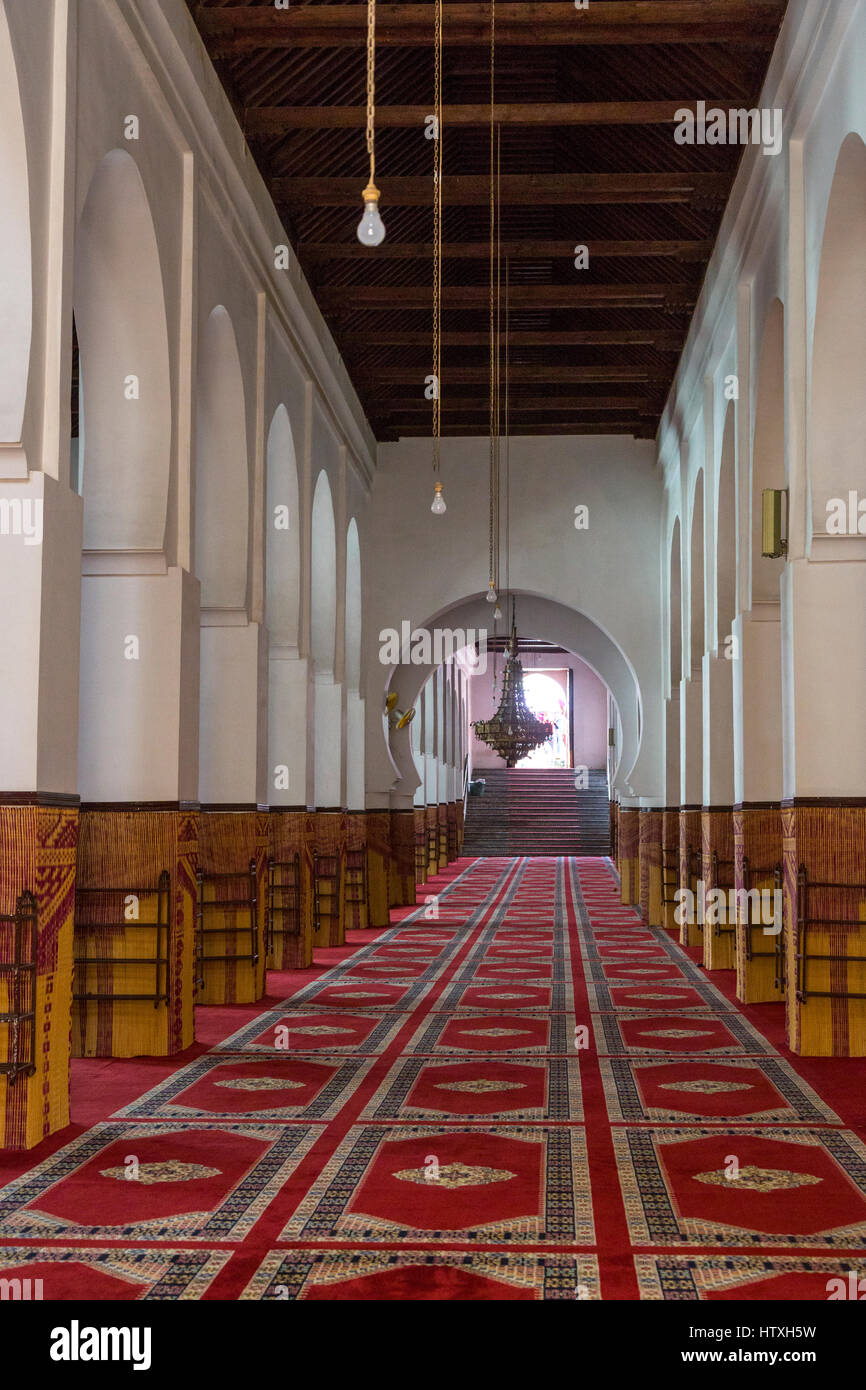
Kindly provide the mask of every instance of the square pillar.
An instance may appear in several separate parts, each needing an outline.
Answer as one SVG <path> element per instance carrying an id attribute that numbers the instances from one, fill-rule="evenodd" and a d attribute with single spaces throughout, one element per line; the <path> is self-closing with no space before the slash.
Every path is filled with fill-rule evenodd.
<path id="1" fill-rule="evenodd" d="M 205 930 L 202 947 L 204 987 L 195 995 L 198 1004 L 215 1004 L 254 1003 L 265 994 L 265 924 L 267 888 L 268 814 L 252 810 L 229 811 L 203 810 L 199 817 L 199 869 L 205 877 L 204 898 L 198 902 Z M 249 891 L 251 861 L 255 867 L 254 881 L 256 904 L 253 918 L 244 903 Z M 221 875 L 207 881 L 207 875 Z"/>
<path id="2" fill-rule="evenodd" d="M 776 890 L 776 868 L 781 869 L 782 859 L 781 811 L 778 805 L 738 806 L 733 811 L 735 867 L 735 878 L 739 905 L 736 939 L 737 999 L 744 1003 L 784 1002 L 784 992 L 777 949 L 783 946 L 782 933 L 774 934 L 772 923 L 762 922 L 753 924 L 749 919 L 763 914 L 754 913 L 754 899 L 743 898 L 742 893 L 773 894 Z M 768 905 L 774 901 L 764 898 Z"/>
<path id="3" fill-rule="evenodd" d="M 652 927 L 662 926 L 662 860 L 661 855 L 663 823 L 663 810 L 644 808 L 639 812 L 639 864 L 641 917 Z"/>
<path id="4" fill-rule="evenodd" d="M 866 1055 L 866 998 L 853 997 L 866 995 L 866 963 L 855 959 L 866 955 L 866 802 L 849 804 L 782 804 L 782 827 L 787 1043 L 797 1055 L 821 1057 L 860 1057 Z"/>
<path id="5" fill-rule="evenodd" d="M 731 807 L 704 807 L 702 814 L 702 868 L 704 892 L 703 963 L 707 970 L 733 969 L 735 965 L 736 915 L 731 913 L 731 891 L 735 888 L 733 811 Z M 724 892 L 724 907 L 714 914 L 707 906 L 707 894 L 717 890 Z M 715 916 L 717 920 L 709 921 L 708 916 Z"/>
<path id="6" fill-rule="evenodd" d="M 679 887 L 681 891 L 689 891 L 692 896 L 689 901 L 694 909 L 684 914 L 681 909 L 680 915 L 683 919 L 679 924 L 679 939 L 682 946 L 702 947 L 702 927 L 698 919 L 697 903 L 698 883 L 701 875 L 702 839 L 701 808 L 697 806 L 682 806 L 679 816 Z"/>
<path id="7" fill-rule="evenodd" d="M 77 863 L 77 927 L 74 943 L 76 960 L 72 1020 L 72 1053 L 78 1057 L 172 1056 L 194 1042 L 197 865 L 198 861 L 198 816 L 194 811 L 145 809 L 80 809 Z M 158 890 L 162 874 L 168 874 L 168 894 L 161 897 Z M 155 964 L 126 964 L 152 958 Z"/>
<path id="8" fill-rule="evenodd" d="M 69 1124 L 69 1072 L 71 1007 L 73 972 L 73 930 L 78 810 L 75 806 L 41 805 L 22 799 L 18 804 L 0 806 L 0 913 L 13 916 L 21 893 L 31 893 L 36 897 L 37 926 L 35 990 L 32 999 L 24 982 L 24 1007 L 32 1005 L 36 1018 L 19 1026 L 19 1050 L 22 1062 L 32 1058 L 34 1071 L 0 1075 L 0 1150 L 27 1150 Z M 0 941 L 3 961 L 12 960 L 14 923 L 0 923 Z M 0 1061 L 12 1061 L 12 1027 L 0 1023 Z M 11 1003 L 8 971 L 0 977 L 0 1012 L 7 1012 Z"/>
<path id="9" fill-rule="evenodd" d="M 640 901 L 639 861 L 640 813 L 639 809 L 621 808 L 620 813 L 619 842 L 621 890 L 621 903 L 631 905 L 639 905 Z"/>

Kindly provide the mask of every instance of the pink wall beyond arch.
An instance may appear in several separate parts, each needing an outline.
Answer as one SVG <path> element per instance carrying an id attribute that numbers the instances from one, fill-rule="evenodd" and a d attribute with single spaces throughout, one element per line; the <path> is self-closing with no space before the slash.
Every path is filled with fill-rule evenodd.
<path id="1" fill-rule="evenodd" d="M 588 666 L 577 657 L 569 654 L 546 655 L 525 653 L 521 658 L 525 673 L 535 669 L 550 671 L 572 669 L 574 673 L 574 763 L 592 768 L 605 768 L 607 756 L 607 688 Z M 487 671 L 471 677 L 469 684 L 469 720 L 486 719 L 495 712 L 493 693 L 493 657 L 489 654 Z M 470 731 L 470 755 L 473 769 L 505 767 L 505 762 Z M 504 658 L 499 657 L 498 664 L 500 678 Z"/>

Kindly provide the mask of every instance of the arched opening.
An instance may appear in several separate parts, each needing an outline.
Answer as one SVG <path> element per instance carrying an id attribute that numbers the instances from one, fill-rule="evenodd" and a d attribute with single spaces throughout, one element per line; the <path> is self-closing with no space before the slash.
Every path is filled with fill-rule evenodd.
<path id="1" fill-rule="evenodd" d="M 84 550 L 161 551 L 164 546 L 171 457 L 172 427 L 168 337 L 163 285 L 156 234 L 142 178 L 134 159 L 124 150 L 112 150 L 96 167 L 82 211 L 76 245 L 74 283 L 75 324 L 80 354 L 82 412 L 86 425 L 86 449 L 81 428 L 77 453 L 77 482 L 84 499 Z"/>
<path id="2" fill-rule="evenodd" d="M 274 413 L 268 435 L 266 455 L 267 502 L 266 511 L 266 599 L 265 616 L 268 633 L 268 733 L 269 799 L 271 805 L 298 806 L 306 805 L 306 783 L 307 663 L 299 658 L 300 550 L 300 521 L 298 480 L 295 447 L 290 418 L 282 403 Z"/>
<path id="3" fill-rule="evenodd" d="M 779 581 L 785 563 L 784 558 L 767 558 L 762 555 L 762 494 L 765 489 L 784 489 L 786 485 L 785 442 L 785 385 L 784 308 L 780 300 L 774 299 L 766 312 L 758 371 L 754 433 L 751 500 L 751 604 L 780 601 Z"/>
<path id="4" fill-rule="evenodd" d="M 783 557 L 775 559 L 763 556 L 762 491 L 786 488 L 785 431 L 785 378 L 784 307 L 779 299 L 773 299 L 766 310 L 758 361 L 750 493 L 751 514 L 749 603 L 738 628 L 741 644 L 734 685 L 735 801 L 779 801 L 782 783 L 782 691 L 781 580 L 786 561 Z M 745 468 L 738 475 L 747 480 Z"/>
<path id="5" fill-rule="evenodd" d="M 734 798 L 734 669 L 740 658 L 739 637 L 734 631 L 737 609 L 735 408 L 729 403 L 725 418 L 718 472 L 715 511 L 716 626 L 715 643 L 710 640 L 706 645 L 715 649 L 715 655 L 708 659 L 704 695 L 707 706 L 704 711 L 704 724 L 707 731 L 704 750 L 703 799 L 706 805 L 731 806 Z"/>
<path id="6" fill-rule="evenodd" d="M 813 533 L 827 533 L 828 505 L 840 498 L 847 507 L 849 491 L 859 488 L 862 494 L 866 477 L 863 442 L 866 432 L 866 392 L 862 369 L 866 356 L 866 259 L 864 255 L 864 228 L 866 224 L 866 145 L 858 135 L 850 133 L 841 146 L 830 195 L 823 238 L 816 306 L 811 377 L 809 453 Z"/>
<path id="7" fill-rule="evenodd" d="M 699 469 L 694 485 L 689 526 L 688 559 L 688 617 L 689 651 L 681 697 L 681 805 L 692 807 L 702 805 L 704 790 L 703 725 L 703 689 L 702 674 L 705 639 L 704 562 L 704 471 Z"/>
<path id="8" fill-rule="evenodd" d="M 365 799 L 364 776 L 364 703 L 361 697 L 362 611 L 362 584 L 360 542 L 356 520 L 352 518 L 347 529 L 346 542 L 345 617 L 346 749 L 347 806 L 351 809 L 363 809 Z"/>
<path id="9" fill-rule="evenodd" d="M 670 695 L 666 707 L 666 784 L 665 805 L 677 806 L 681 799 L 680 776 L 680 749 L 681 729 L 680 708 L 682 672 L 681 531 L 680 520 L 678 516 L 674 521 L 670 544 L 668 582 L 669 663 Z"/>
<path id="10" fill-rule="evenodd" d="M 681 537 L 680 518 L 676 517 L 671 536 L 669 563 L 669 649 L 670 687 L 672 693 L 678 687 L 682 677 L 682 620 L 681 597 Z"/>
<path id="11" fill-rule="evenodd" d="M 199 770 L 199 800 L 205 805 L 248 803 L 261 799 L 259 745 L 259 627 L 247 622 L 249 536 L 249 469 L 246 421 L 246 394 L 234 328 L 227 310 L 219 305 L 211 311 L 200 333 L 197 378 L 197 433 L 195 487 L 195 571 L 201 586 Z"/>
<path id="12" fill-rule="evenodd" d="M 730 651 L 730 639 L 737 611 L 736 514 L 735 469 L 735 414 L 733 405 L 729 405 L 725 419 L 718 482 L 716 514 L 717 639 L 719 655 L 725 655 L 726 643 Z"/>
<path id="13" fill-rule="evenodd" d="M 317 677 L 333 678 L 335 657 L 337 584 L 335 523 L 332 496 L 327 474 L 323 470 L 316 481 L 312 511 L 311 571 L 311 649 Z"/>
<path id="14" fill-rule="evenodd" d="M 841 144 L 828 201 L 817 286 L 810 380 L 808 455 L 810 503 L 806 540 L 807 556 L 822 563 L 801 563 L 796 513 L 792 513 L 793 545 L 783 583 L 783 625 L 784 797 L 829 796 L 836 798 L 862 796 L 862 771 L 866 763 L 866 725 L 861 717 L 866 697 L 866 664 L 863 660 L 862 615 L 866 609 L 866 568 L 861 560 L 866 530 L 866 461 L 862 447 L 866 428 L 866 389 L 862 372 L 866 353 L 866 266 L 863 253 L 866 222 L 866 144 L 853 132 Z"/>
<path id="15" fill-rule="evenodd" d="M 518 763 L 517 767 L 569 767 L 570 760 L 569 716 L 570 712 L 567 683 L 557 677 L 538 670 L 531 670 L 524 673 L 524 691 L 528 708 L 539 718 L 547 721 L 553 726 L 553 736 L 547 743 L 539 746 Z"/>
<path id="16" fill-rule="evenodd" d="M 210 314 L 199 342 L 197 385 L 197 432 L 195 502 L 195 571 L 201 583 L 202 608 L 244 609 L 247 601 L 247 582 L 249 499 L 248 461 L 244 383 L 236 339 L 230 316 L 224 306 L 216 306 Z"/>
<path id="17" fill-rule="evenodd" d="M 700 673 L 705 643 L 704 562 L 704 470 L 700 470 L 696 479 L 693 496 L 690 535 L 689 597 L 690 631 L 690 668 L 693 676 Z"/>
<path id="18" fill-rule="evenodd" d="M 566 653 L 558 662 L 583 670 L 588 687 L 597 686 L 600 692 L 598 728 L 591 720 L 584 730 L 588 752 L 574 761 L 604 774 L 607 759 L 608 691 L 618 712 L 621 732 L 618 778 L 624 793 L 642 755 L 641 736 L 653 742 L 653 753 L 662 747 L 661 729 L 653 725 L 638 730 L 638 712 L 642 705 L 638 683 L 632 665 L 614 641 L 584 614 L 547 598 L 521 593 L 517 595 L 519 630 Z M 384 669 L 383 693 L 393 689 L 399 693 L 401 709 L 421 702 L 420 691 L 424 688 L 424 713 L 422 743 L 426 776 L 436 745 L 432 694 L 435 684 L 432 666 L 407 663 Z M 410 795 L 418 784 L 408 733 L 390 733 L 383 720 L 382 773 L 375 761 L 381 753 L 374 740 L 370 744 L 372 777 L 387 775 L 391 792 Z M 450 632 L 455 653 L 462 649 L 469 634 L 484 629 L 489 618 L 483 595 L 476 595 L 431 616 L 415 627 Z M 462 701 L 465 719 L 487 718 L 493 711 L 493 653 L 487 651 L 485 678 L 473 682 L 487 689 L 480 708 L 474 698 L 472 668 L 467 667 Z M 464 724 L 461 758 L 467 756 L 476 768 L 477 739 Z M 524 668 L 552 666 L 551 657 L 534 654 Z M 575 702 L 580 705 L 582 694 L 576 687 Z M 489 765 L 502 765 L 493 753 Z"/>
<path id="19" fill-rule="evenodd" d="M 359 692 L 361 671 L 362 607 L 360 545 L 356 521 L 352 517 L 347 531 L 346 544 L 345 659 L 345 678 L 347 690 L 355 693 Z"/>
<path id="20" fill-rule="evenodd" d="M 325 470 L 319 473 L 314 492 L 311 527 L 311 648 L 314 670 L 315 712 L 314 799 L 315 807 L 332 809 L 340 806 L 342 798 L 341 784 L 342 766 L 341 752 L 342 702 L 341 688 L 334 680 L 337 612 L 337 560 L 335 522 L 331 490 Z"/>
<path id="21" fill-rule="evenodd" d="M 266 462 L 267 473 L 266 618 L 271 648 L 296 654 L 298 647 L 298 632 L 300 569 L 298 483 L 295 447 L 289 415 L 282 403 L 274 414 L 268 436 Z"/>
<path id="22" fill-rule="evenodd" d="M 30 203 L 27 150 L 16 63 L 4 7 L 0 5 L 0 185 L 3 191 L 0 200 L 0 404 L 0 470 L 5 477 L 22 477 L 27 475 L 27 463 L 21 443 L 29 372 L 33 314 Z"/>
<path id="23" fill-rule="evenodd" d="M 195 792 L 187 776 L 196 737 L 182 737 L 186 716 L 175 675 L 183 666 L 183 627 L 179 620 L 170 637 L 165 633 L 167 612 L 176 616 L 181 600 L 170 579 L 149 562 L 164 551 L 173 435 L 169 349 L 163 281 L 155 228 L 141 174 L 131 154 L 117 148 L 104 156 L 94 168 L 77 228 L 73 278 L 74 341 L 76 345 L 78 432 L 75 444 L 75 412 L 70 421 L 70 477 L 83 497 L 83 570 L 80 631 L 78 784 L 83 801 L 173 800 Z M 123 553 L 124 562 L 103 567 L 96 556 Z"/>

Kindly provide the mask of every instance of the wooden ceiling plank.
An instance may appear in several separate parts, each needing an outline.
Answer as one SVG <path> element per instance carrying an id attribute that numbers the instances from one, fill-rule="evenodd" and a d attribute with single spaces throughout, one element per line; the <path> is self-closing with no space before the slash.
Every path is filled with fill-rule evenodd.
<path id="1" fill-rule="evenodd" d="M 512 311 L 522 308 L 569 308 L 593 305 L 616 305 L 620 307 L 662 307 L 670 304 L 695 302 L 700 286 L 691 283 L 663 282 L 650 284 L 528 285 L 512 285 L 509 291 L 509 301 Z M 422 308 L 432 305 L 432 286 L 387 285 L 383 286 L 349 285 L 345 286 L 323 286 L 318 293 L 318 303 L 323 312 L 343 308 L 388 311 L 397 307 Z M 442 303 L 444 308 L 466 309 L 486 305 L 491 291 L 484 285 L 462 286 L 443 286 Z"/>
<path id="2" fill-rule="evenodd" d="M 642 367 L 611 365 L 532 364 L 512 366 L 509 371 L 510 386 L 528 382 L 562 382 L 575 385 L 584 382 L 626 382 L 640 384 L 668 384 L 669 374 Z M 385 366 L 367 370 L 358 369 L 357 382 L 367 389 L 385 384 L 399 384 L 418 385 L 423 381 L 423 369 L 394 366 Z M 459 384 L 476 384 L 489 382 L 489 366 L 454 366 L 442 372 L 443 396 L 449 386 Z"/>
<path id="3" fill-rule="evenodd" d="M 734 42 L 750 47 L 771 48 L 784 10 L 782 0 L 654 0 L 651 5 L 642 0 L 594 0 L 586 11 L 577 11 L 571 0 L 549 0 L 545 3 L 502 3 L 497 5 L 497 38 L 501 46 L 516 44 L 533 46 L 699 44 Z M 281 11 L 269 6 L 197 5 L 194 16 L 213 56 L 226 57 L 254 49 L 355 46 L 366 42 L 367 5 L 357 4 L 297 5 Z M 434 5 L 379 2 L 377 6 L 377 46 L 428 46 L 433 42 Z M 443 38 L 445 44 L 471 46 L 489 42 L 489 18 L 485 7 L 465 2 L 444 5 Z"/>
<path id="4" fill-rule="evenodd" d="M 538 332 L 509 332 L 509 344 L 512 349 L 523 347 L 638 346 L 651 346 L 659 350 L 680 351 L 685 341 L 685 334 L 677 331 L 624 329 L 620 330 L 578 330 L 567 332 L 542 331 Z M 444 330 L 442 334 L 442 347 L 487 347 L 489 343 L 489 332 L 455 331 Z M 388 332 L 385 346 L 390 347 L 428 347 L 431 342 L 430 330 L 413 332 Z M 370 349 L 370 334 L 356 331 L 340 334 L 340 344 L 345 348 L 360 346 Z"/>
<path id="5" fill-rule="evenodd" d="M 500 181 L 501 206 L 621 202 L 690 202 L 697 197 L 728 197 L 735 172 L 697 173 L 683 170 L 661 173 L 633 173 L 503 174 Z M 305 206 L 330 207 L 356 207 L 360 201 L 358 176 L 274 178 L 271 189 L 278 203 L 288 202 L 297 215 Z M 383 206 L 428 206 L 431 201 L 431 181 L 428 175 L 387 176 L 380 176 Z M 488 174 L 445 175 L 442 189 L 443 201 L 450 206 L 483 206 L 489 202 L 490 190 Z"/>
<path id="6" fill-rule="evenodd" d="M 709 258 L 713 247 L 712 239 L 681 240 L 607 241 L 589 239 L 585 241 L 591 259 L 674 259 L 684 262 L 701 262 Z M 369 248 L 357 242 L 301 242 L 299 248 L 302 258 L 312 264 L 336 260 L 366 260 L 371 263 L 384 260 L 432 260 L 432 242 L 389 242 L 387 238 L 379 248 Z M 575 241 L 569 240 L 502 240 L 500 254 L 513 260 L 573 258 Z M 444 260 L 465 259 L 489 260 L 489 242 L 449 242 L 443 244 Z"/>
<path id="7" fill-rule="evenodd" d="M 685 99 L 681 101 L 617 101 L 582 103 L 495 103 L 494 120 L 497 124 L 519 126 L 673 124 L 680 110 L 696 111 L 696 99 Z M 365 128 L 366 106 L 252 106 L 244 112 L 243 127 L 247 137 L 270 137 L 301 129 Z M 376 129 L 422 127 L 429 113 L 428 105 L 376 105 Z M 453 127 L 488 127 L 490 122 L 490 104 L 445 105 L 442 118 L 446 130 Z M 719 106 L 727 108 L 731 101 L 707 101 L 707 107 Z"/>

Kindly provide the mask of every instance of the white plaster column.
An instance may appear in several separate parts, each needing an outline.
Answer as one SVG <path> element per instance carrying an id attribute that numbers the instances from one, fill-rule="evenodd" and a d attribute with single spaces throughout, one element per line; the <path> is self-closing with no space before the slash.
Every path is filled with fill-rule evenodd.
<path id="1" fill-rule="evenodd" d="M 738 659 L 732 663 L 734 682 L 734 804 L 780 800 L 782 783 L 782 691 L 781 608 L 779 603 L 755 603 L 750 613 L 740 614 L 733 625 L 733 634 L 739 650 Z"/>
<path id="2" fill-rule="evenodd" d="M 268 680 L 267 635 L 260 624 L 247 622 L 243 613 L 237 613 L 227 622 L 229 615 L 213 609 L 201 610 L 201 708 L 199 742 L 199 799 L 203 805 L 268 804 L 271 786 L 267 773 L 267 702 Z"/>
<path id="3" fill-rule="evenodd" d="M 314 707 L 314 804 L 317 809 L 334 809 L 341 807 L 342 777 L 342 732 L 343 690 L 342 683 L 334 681 L 325 673 L 316 672 L 313 685 Z M 335 741 L 339 751 L 335 758 Z"/>
<path id="4" fill-rule="evenodd" d="M 305 806 L 307 802 L 307 740 L 308 694 L 310 676 L 308 660 L 271 648 L 269 660 L 268 700 L 269 704 L 268 777 L 270 783 L 269 803 L 276 806 Z M 275 786 L 276 768 L 288 768 L 288 785 L 284 788 Z"/>
<path id="5" fill-rule="evenodd" d="M 666 759 L 665 806 L 675 807 L 680 804 L 680 793 L 681 739 L 680 686 L 675 686 L 665 706 Z"/>
<path id="6" fill-rule="evenodd" d="M 703 659 L 702 726 L 703 736 L 702 779 L 702 805 L 707 806 L 731 807 L 734 801 L 733 747 L 733 662 L 725 657 L 706 653 Z"/>
<path id="7" fill-rule="evenodd" d="M 703 689 L 701 677 L 696 676 L 691 679 L 684 679 L 681 684 L 680 712 L 681 724 L 680 806 L 701 806 L 703 794 Z"/>

